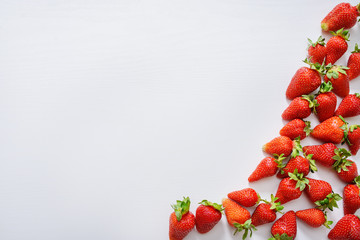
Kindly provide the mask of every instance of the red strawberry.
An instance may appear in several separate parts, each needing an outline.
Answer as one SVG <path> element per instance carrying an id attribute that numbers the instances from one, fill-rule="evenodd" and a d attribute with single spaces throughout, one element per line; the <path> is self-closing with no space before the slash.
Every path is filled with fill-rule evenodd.
<path id="1" fill-rule="evenodd" d="M 351 214 L 347 214 L 340 219 L 333 228 L 328 234 L 328 238 L 331 240 L 360 240 L 360 230 L 359 232 L 360 226 L 360 219 L 355 215 Z"/>
<path id="2" fill-rule="evenodd" d="M 283 204 L 292 200 L 296 199 L 300 197 L 308 182 L 308 180 L 302 176 L 304 175 L 302 174 L 298 174 L 296 169 L 293 173 L 289 173 L 290 177 L 282 179 L 280 183 L 279 184 L 275 197 L 278 198 L 275 202 L 280 202 Z"/>
<path id="3" fill-rule="evenodd" d="M 345 118 L 348 117 L 352 117 L 360 115 L 360 94 L 358 93 L 354 93 L 356 94 L 350 94 L 345 97 L 341 102 L 338 108 L 335 113 L 335 115 L 339 116 L 340 115 Z"/>
<path id="4" fill-rule="evenodd" d="M 203 200 L 198 207 L 196 211 L 196 215 L 195 219 L 196 223 L 196 228 L 199 233 L 206 233 L 210 231 L 220 220 L 222 216 L 222 213 L 223 209 L 221 204 L 218 204 L 210 202 L 206 200 Z"/>
<path id="5" fill-rule="evenodd" d="M 273 139 L 269 142 L 264 145 L 262 149 L 263 149 L 263 151 L 271 155 L 277 154 L 278 155 L 284 154 L 282 155 L 285 157 L 286 157 L 290 155 L 292 151 L 294 144 L 292 140 L 288 137 L 284 136 L 280 136 Z"/>
<path id="6" fill-rule="evenodd" d="M 248 233 L 249 230 L 250 232 L 250 237 L 252 234 L 252 229 L 256 230 L 255 226 L 251 224 L 250 213 L 248 210 L 242 207 L 234 201 L 230 199 L 226 198 L 224 198 L 222 202 L 223 206 L 225 210 L 225 214 L 229 225 L 236 228 L 235 234 L 240 231 L 245 230 L 243 237 L 243 239 L 245 239 Z"/>
<path id="7" fill-rule="evenodd" d="M 289 105 L 284 111 L 281 116 L 283 120 L 292 120 L 298 118 L 302 119 L 308 117 L 315 108 L 317 105 L 313 95 L 304 95 L 301 97 L 297 97 L 293 100 L 291 101 Z"/>
<path id="8" fill-rule="evenodd" d="M 351 125 L 349 128 L 348 134 L 346 143 L 347 142 L 352 155 L 356 155 L 358 151 L 360 148 L 360 125 Z"/>
<path id="9" fill-rule="evenodd" d="M 252 223 L 255 226 L 257 226 L 272 222 L 276 220 L 276 212 L 280 211 L 284 208 L 279 202 L 275 203 L 276 199 L 273 194 L 272 196 L 271 194 L 271 202 L 264 200 L 263 199 L 264 203 L 260 203 L 256 208 L 253 213 L 251 217 Z"/>
<path id="10" fill-rule="evenodd" d="M 355 49 L 350 56 L 347 63 L 347 67 L 350 69 L 347 71 L 348 77 L 349 75 L 349 80 L 352 80 L 356 78 L 360 75 L 360 49 L 358 48 L 358 44 L 356 44 L 355 47 Z"/>
<path id="11" fill-rule="evenodd" d="M 308 55 L 311 62 L 314 63 L 322 64 L 325 58 L 327 51 L 326 52 L 325 42 L 325 38 L 321 36 L 320 36 L 316 42 L 315 43 L 308 39 L 309 43 L 308 51 Z"/>
<path id="12" fill-rule="evenodd" d="M 172 240 L 181 240 L 187 236 L 192 230 L 195 226 L 195 218 L 193 214 L 189 211 L 190 205 L 190 199 L 184 197 L 183 201 L 178 200 L 176 204 L 171 206 L 174 210 L 174 212 L 170 215 L 169 226 L 169 239 Z"/>
<path id="13" fill-rule="evenodd" d="M 354 179 L 358 176 L 357 165 L 351 160 L 347 159 L 347 157 L 351 156 L 351 153 L 345 149 L 343 148 L 339 148 L 341 149 L 336 149 L 335 152 L 336 155 L 333 157 L 336 161 L 333 166 L 333 167 L 340 179 L 347 183 L 352 183 Z"/>
<path id="14" fill-rule="evenodd" d="M 334 151 L 337 149 L 336 145 L 332 143 L 324 143 L 326 144 L 307 146 L 303 147 L 304 154 L 307 155 L 312 154 L 312 159 L 317 163 L 319 163 L 327 167 L 332 167 L 332 166 L 335 162 L 336 161 L 332 158 L 336 155 Z"/>
<path id="15" fill-rule="evenodd" d="M 314 203 L 322 210 L 330 209 L 332 212 L 334 207 L 338 208 L 337 201 L 341 200 L 342 199 L 340 195 L 332 192 L 332 188 L 330 184 L 326 181 L 308 178 L 309 182 L 305 189 L 305 193 L 313 203 Z"/>
<path id="16" fill-rule="evenodd" d="M 325 65 L 332 64 L 334 64 L 339 58 L 343 56 L 343 54 L 347 51 L 348 47 L 348 45 L 346 41 L 349 41 L 349 34 L 348 30 L 345 30 L 341 29 L 335 32 L 331 32 L 334 36 L 329 39 L 326 45 L 327 53 L 325 60 Z"/>
<path id="17" fill-rule="evenodd" d="M 336 108 L 337 103 L 337 99 L 336 95 L 332 92 L 330 91 L 333 89 L 332 84 L 330 81 L 326 83 L 324 82 L 321 84 L 319 92 L 315 98 L 316 102 L 317 102 L 318 106 L 315 107 L 315 112 L 320 122 L 322 122 L 329 118 L 333 116 Z"/>
<path id="18" fill-rule="evenodd" d="M 234 191 L 228 194 L 228 198 L 232 200 L 245 207 L 251 207 L 255 205 L 260 201 L 260 197 L 259 196 L 255 190 L 251 188 L 245 188 L 245 189 Z"/>
<path id="19" fill-rule="evenodd" d="M 340 3 L 333 8 L 331 12 L 329 12 L 326 16 L 321 22 L 321 28 L 325 31 L 336 31 L 342 28 L 349 29 L 353 27 L 356 23 L 357 21 L 357 17 L 359 14 L 358 6 L 352 6 L 351 4 L 347 3 Z"/>
<path id="20" fill-rule="evenodd" d="M 360 207 L 360 176 L 357 176 L 354 180 L 355 184 L 349 184 L 344 187 L 343 196 L 344 211 L 344 215 L 349 214 L 354 214 Z"/>
<path id="21" fill-rule="evenodd" d="M 279 132 L 281 136 L 286 136 L 293 140 L 298 137 L 300 137 L 301 141 L 303 139 L 310 134 L 311 130 L 311 123 L 308 121 L 304 121 L 301 119 L 294 119 L 286 124 Z"/>
<path id="22" fill-rule="evenodd" d="M 330 226 L 333 222 L 331 221 L 327 221 L 327 218 L 326 213 L 318 209 L 314 208 L 309 208 L 311 209 L 300 210 L 296 212 L 296 217 L 302 220 L 307 224 L 312 227 L 317 228 L 323 225 L 328 228 L 330 228 Z"/>
<path id="23" fill-rule="evenodd" d="M 282 161 L 286 158 L 282 156 L 284 155 L 277 156 L 279 155 L 275 155 L 274 157 L 267 157 L 262 160 L 257 166 L 253 173 L 249 176 L 248 180 L 249 182 L 253 182 L 261 179 L 275 175 L 278 170 L 278 169 L 282 167 Z"/>
<path id="24" fill-rule="evenodd" d="M 313 172 L 317 171 L 316 164 L 315 166 L 315 162 L 312 158 L 311 160 L 311 155 L 309 155 L 305 158 L 301 156 L 297 156 L 293 158 L 291 158 L 284 168 L 283 168 L 278 172 L 277 177 L 281 178 L 285 178 L 288 177 L 288 173 L 293 173 L 297 168 L 298 173 L 302 173 L 304 175 L 302 176 L 307 176 L 310 171 Z"/>
<path id="25" fill-rule="evenodd" d="M 332 84 L 333 89 L 332 90 L 335 94 L 342 98 L 346 97 L 349 93 L 350 89 L 349 84 L 349 79 L 346 70 L 349 68 L 341 66 L 335 65 L 334 64 L 327 72 L 324 78 L 325 83 L 330 81 Z"/>
<path id="26" fill-rule="evenodd" d="M 346 122 L 341 118 L 337 116 L 335 116 L 326 120 L 315 127 L 311 133 L 311 136 L 315 138 L 324 142 L 328 142 L 336 144 L 338 144 L 342 142 L 344 137 L 344 133 L 346 126 Z"/>
<path id="27" fill-rule="evenodd" d="M 271 229 L 272 238 L 268 239 L 271 240 L 294 239 L 295 239 L 297 231 L 297 227 L 296 218 L 295 212 L 291 210 L 287 212 L 274 223 Z"/>
<path id="28" fill-rule="evenodd" d="M 314 91 L 320 86 L 321 82 L 321 77 L 324 71 L 322 65 L 318 64 L 311 63 L 307 58 L 303 61 L 311 66 L 309 67 L 302 67 L 296 71 L 296 72 L 292 78 L 290 83 L 286 91 L 286 97 L 289 99 L 293 99 L 297 97 L 301 97 L 303 95 L 309 94 Z"/>

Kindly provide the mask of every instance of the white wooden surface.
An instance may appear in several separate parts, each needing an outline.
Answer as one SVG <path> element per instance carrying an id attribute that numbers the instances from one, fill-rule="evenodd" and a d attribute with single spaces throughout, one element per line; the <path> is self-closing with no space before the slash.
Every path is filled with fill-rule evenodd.
<path id="1" fill-rule="evenodd" d="M 339 1 L 333 1 L 199 0 L 174 1 L 158 0 L 35 0 L 0 0 L 0 239 L 5 240 L 59 240 L 168 239 L 168 218 L 172 210 L 170 205 L 185 195 L 192 199 L 191 211 L 195 212 L 198 202 L 204 199 L 219 202 L 228 192 L 250 186 L 246 179 L 264 155 L 261 150 L 262 145 L 276 136 L 283 125 L 280 115 L 289 103 L 285 98 L 285 90 L 291 78 L 306 56 L 307 37 L 316 40 L 321 33 L 320 21 Z M 213 231 L 203 236 L 194 231 L 186 239 L 239 239 L 223 218 Z M 328 232 L 325 228 L 311 229 L 298 221 L 298 239 L 325 239 Z M 279 181 L 276 177 L 250 185 L 266 198 L 276 191 Z M 334 174 L 319 166 L 319 172 L 310 176 L 330 181 L 335 192 L 341 193 L 344 186 Z M 313 206 L 303 195 L 299 200 L 287 203 L 284 210 L 298 210 Z M 267 239 L 270 235 L 271 224 L 259 227 L 252 239 Z M 359 24 L 351 30 L 350 50 L 360 41 Z M 336 221 L 342 216 L 342 203 L 340 208 L 329 214 L 329 219 Z M 360 78 L 351 82 L 351 93 L 360 91 Z M 317 144 L 313 139 L 305 139 L 302 145 Z M 345 65 L 349 53 L 338 62 Z M 314 127 L 318 120 L 310 116 Z M 358 118 L 348 120 L 359 123 Z"/>

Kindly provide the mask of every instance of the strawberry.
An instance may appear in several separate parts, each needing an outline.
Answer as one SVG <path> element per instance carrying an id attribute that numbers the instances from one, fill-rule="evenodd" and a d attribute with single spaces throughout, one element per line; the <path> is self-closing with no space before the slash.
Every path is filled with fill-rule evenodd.
<path id="1" fill-rule="evenodd" d="M 359 50 L 358 45 L 356 42 L 355 47 L 355 49 L 350 56 L 347 63 L 348 70 L 347 73 L 349 77 L 349 81 L 354 79 L 358 77 L 360 74 L 360 48 Z"/>
<path id="2" fill-rule="evenodd" d="M 245 188 L 241 190 L 234 191 L 228 194 L 228 198 L 245 207 L 251 207 L 255 205 L 260 201 L 260 197 L 256 191 L 254 189 L 250 188 Z"/>
<path id="3" fill-rule="evenodd" d="M 360 230 L 359 232 L 360 226 L 360 219 L 355 215 L 351 214 L 347 214 L 340 219 L 328 234 L 328 238 L 331 240 L 360 240 Z"/>
<path id="4" fill-rule="evenodd" d="M 280 202 L 283 204 L 292 200 L 299 198 L 308 183 L 307 179 L 302 176 L 304 175 L 300 173 L 297 173 L 297 168 L 293 173 L 289 173 L 289 177 L 287 178 L 282 179 L 280 183 L 279 184 L 275 197 L 277 198 L 276 202 Z"/>
<path id="5" fill-rule="evenodd" d="M 333 8 L 331 12 L 329 12 L 326 16 L 321 22 L 321 28 L 325 31 L 336 31 L 342 28 L 349 29 L 353 27 L 356 23 L 357 21 L 357 17 L 359 14 L 359 5 L 357 6 L 352 6 L 351 4 L 347 3 L 340 3 Z"/>
<path id="6" fill-rule="evenodd" d="M 236 228 L 234 235 L 238 232 L 245 230 L 243 237 L 243 239 L 245 239 L 248 233 L 249 230 L 250 232 L 250 237 L 252 234 L 252 230 L 256 230 L 255 226 L 251 224 L 251 219 L 250 212 L 246 209 L 241 206 L 234 201 L 230 199 L 226 198 L 224 198 L 222 202 L 227 220 L 229 225 Z"/>
<path id="7" fill-rule="evenodd" d="M 272 193 L 271 198 L 271 202 L 265 201 L 267 200 L 261 200 L 265 202 L 264 203 L 260 203 L 256 208 L 253 213 L 251 217 L 252 223 L 255 226 L 257 226 L 272 222 L 276 220 L 276 212 L 279 212 L 284 208 L 279 202 L 275 203 L 276 199 Z"/>
<path id="8" fill-rule="evenodd" d="M 325 65 L 332 64 L 334 64 L 339 58 L 343 56 L 343 54 L 347 51 L 348 47 L 347 41 L 349 41 L 349 37 L 350 35 L 348 30 L 341 29 L 334 32 L 330 32 L 333 36 L 328 41 L 326 45 L 327 52 L 325 60 Z"/>
<path id="9" fill-rule="evenodd" d="M 345 121 L 340 117 L 338 116 L 334 116 L 324 121 L 315 127 L 311 133 L 311 136 L 315 138 L 324 142 L 332 143 L 337 144 L 342 142 L 345 135 L 344 132 L 347 126 Z"/>
<path id="10" fill-rule="evenodd" d="M 271 240 L 295 239 L 297 231 L 296 215 L 294 211 L 293 212 L 292 210 L 287 212 L 275 222 L 274 223 L 271 229 L 272 238 L 268 239 Z"/>
<path id="11" fill-rule="evenodd" d="M 327 218 L 326 213 L 318 209 L 314 208 L 309 208 L 311 209 L 300 210 L 296 212 L 296 217 L 300 219 L 310 226 L 316 228 L 317 228 L 323 225 L 328 228 L 330 228 L 330 225 L 334 222 L 330 221 L 327 221 Z"/>
<path id="12" fill-rule="evenodd" d="M 277 177 L 282 178 L 288 177 L 288 173 L 293 173 L 297 168 L 298 173 L 302 173 L 304 175 L 302 176 L 307 176 L 310 171 L 313 172 L 317 171 L 316 164 L 315 166 L 315 161 L 311 158 L 311 154 L 305 158 L 301 156 L 297 156 L 290 159 L 284 168 L 283 168 L 278 172 Z"/>
<path id="13" fill-rule="evenodd" d="M 323 82 L 320 87 L 319 93 L 316 95 L 315 99 L 318 105 L 318 106 L 315 107 L 315 112 L 320 122 L 322 122 L 329 118 L 333 116 L 336 108 L 337 103 L 337 99 L 336 95 L 332 92 L 330 91 L 333 89 L 332 84 L 329 80 L 327 83 Z"/>
<path id="14" fill-rule="evenodd" d="M 210 202 L 206 200 L 203 200 L 203 201 L 198 204 L 200 204 L 196 210 L 196 214 L 195 218 L 196 224 L 196 228 L 199 233 L 206 233 L 210 231 L 220 220 L 222 216 L 222 213 L 223 209 L 221 204 L 218 204 Z"/>
<path id="15" fill-rule="evenodd" d="M 334 169 L 341 180 L 347 183 L 352 183 L 354 179 L 358 176 L 357 166 L 356 163 L 351 160 L 350 161 L 347 157 L 351 156 L 351 153 L 345 149 L 343 148 L 339 148 L 341 149 L 336 149 L 335 152 L 336 155 L 333 157 L 336 161 L 333 166 Z"/>
<path id="16" fill-rule="evenodd" d="M 308 38 L 309 45 L 308 50 L 308 55 L 311 62 L 314 63 L 322 64 L 325 58 L 327 51 L 326 52 L 325 42 L 325 38 L 321 36 L 320 36 L 316 42 L 315 43 L 313 42 Z"/>
<path id="17" fill-rule="evenodd" d="M 264 178 L 272 176 L 276 174 L 279 168 L 282 168 L 282 162 L 285 158 L 282 153 L 280 156 L 275 154 L 275 156 L 273 157 L 267 157 L 262 160 L 261 161 L 257 166 L 253 173 L 249 176 L 248 180 L 249 182 L 253 182 L 261 179 Z"/>
<path id="18" fill-rule="evenodd" d="M 348 134 L 346 143 L 347 142 L 349 146 L 349 150 L 350 150 L 352 155 L 356 155 L 358 151 L 360 148 L 360 125 L 351 125 L 349 128 Z"/>
<path id="19" fill-rule="evenodd" d="M 360 115 L 360 94 L 358 93 L 354 93 L 356 94 L 350 94 L 348 95 L 344 98 L 343 99 L 339 105 L 338 109 L 335 111 L 335 115 L 339 116 L 340 115 L 345 118 L 348 117 L 352 117 Z"/>
<path id="20" fill-rule="evenodd" d="M 286 124 L 279 132 L 281 136 L 286 136 L 293 140 L 298 137 L 300 137 L 300 140 L 304 139 L 306 137 L 310 134 L 311 130 L 311 123 L 308 121 L 304 121 L 301 119 L 294 119 Z"/>
<path id="21" fill-rule="evenodd" d="M 189 211 L 190 205 L 190 200 L 188 197 L 184 197 L 183 201 L 177 200 L 177 204 L 171 206 L 174 210 L 174 212 L 170 214 L 169 227 L 169 239 L 172 240 L 181 240 L 187 236 L 192 230 L 195 226 L 195 218 L 193 214 Z"/>
<path id="22" fill-rule="evenodd" d="M 300 119 L 308 117 L 315 108 L 317 106 L 317 102 L 315 100 L 313 95 L 304 95 L 301 97 L 297 97 L 293 100 L 291 101 L 289 105 L 284 111 L 281 116 L 283 120 L 292 120 L 298 118 Z"/>
<path id="23" fill-rule="evenodd" d="M 326 144 L 307 146 L 303 147 L 303 151 L 305 155 L 313 154 L 312 155 L 312 159 L 317 163 L 319 163 L 327 167 L 332 167 L 332 166 L 335 162 L 336 161 L 332 158 L 336 155 L 334 151 L 338 148 L 335 144 L 331 143 L 324 143 Z"/>
<path id="24" fill-rule="evenodd" d="M 264 145 L 262 149 L 263 149 L 263 151 L 271 155 L 277 154 L 278 155 L 284 154 L 282 155 L 285 157 L 286 157 L 290 155 L 292 151 L 294 144 L 292 140 L 288 137 L 284 136 L 280 136 L 273 139 L 269 142 Z"/>
<path id="25" fill-rule="evenodd" d="M 349 78 L 346 72 L 348 68 L 343 66 L 333 65 L 327 72 L 324 78 L 325 83 L 326 82 L 331 82 L 333 87 L 332 91 L 337 95 L 342 98 L 346 97 L 349 93 L 350 89 L 349 84 Z"/>
<path id="26" fill-rule="evenodd" d="M 332 212 L 334 207 L 338 208 L 337 201 L 341 200 L 342 199 L 340 195 L 332 192 L 332 188 L 330 184 L 326 181 L 309 178 L 308 177 L 309 182 L 305 189 L 305 193 L 313 203 L 314 203 L 322 210 L 330 209 Z"/>
<path id="27" fill-rule="evenodd" d="M 302 67 L 296 71 L 289 84 L 286 91 L 286 97 L 289 99 L 295 99 L 296 97 L 300 97 L 303 95 L 309 94 L 314 91 L 320 86 L 321 82 L 321 76 L 323 75 L 324 71 L 324 70 L 323 66 L 317 63 L 311 63 L 307 58 L 303 61 L 308 64 L 309 64 L 309 67 Z"/>
<path id="28" fill-rule="evenodd" d="M 344 187 L 343 194 L 343 201 L 344 215 L 349 214 L 354 214 L 360 207 L 360 176 L 357 176 L 354 180 L 355 184 L 349 184 Z"/>

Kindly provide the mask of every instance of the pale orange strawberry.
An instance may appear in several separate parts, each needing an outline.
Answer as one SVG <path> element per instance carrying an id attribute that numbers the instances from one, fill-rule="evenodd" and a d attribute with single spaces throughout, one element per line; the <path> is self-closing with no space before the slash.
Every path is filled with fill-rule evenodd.
<path id="1" fill-rule="evenodd" d="M 326 213 L 318 209 L 314 208 L 309 208 L 311 209 L 300 210 L 296 212 L 296 217 L 300 219 L 310 226 L 316 228 L 317 228 L 323 225 L 328 228 L 330 228 L 330 225 L 334 222 L 330 221 L 327 221 L 327 218 Z"/>
<path id="2" fill-rule="evenodd" d="M 279 155 L 275 155 L 274 157 L 267 157 L 260 161 L 256 168 L 250 176 L 249 175 L 248 181 L 251 182 L 257 181 L 261 179 L 275 175 L 277 173 L 278 169 L 282 168 L 282 161 L 286 158 L 282 156 L 284 155 L 277 156 Z"/>

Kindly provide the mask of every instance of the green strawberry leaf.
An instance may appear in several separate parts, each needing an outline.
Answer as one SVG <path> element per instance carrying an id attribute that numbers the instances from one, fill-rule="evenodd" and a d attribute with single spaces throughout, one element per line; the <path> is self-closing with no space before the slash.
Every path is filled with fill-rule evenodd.
<path id="1" fill-rule="evenodd" d="M 269 240 L 293 240 L 293 237 L 291 236 L 289 236 L 285 233 L 281 234 L 280 236 L 280 234 L 276 234 L 276 235 L 268 239 Z"/>
<path id="2" fill-rule="evenodd" d="M 207 200 L 203 200 L 200 202 L 198 203 L 205 206 L 210 206 L 217 210 L 221 212 L 223 212 L 224 208 L 223 208 L 222 204 L 213 203 Z"/>
<path id="3" fill-rule="evenodd" d="M 310 135 L 312 131 L 311 126 L 311 122 L 309 121 L 304 121 L 306 126 L 305 125 L 304 131 L 306 134 L 306 136 L 309 136 Z"/>
<path id="4" fill-rule="evenodd" d="M 244 230 L 244 233 L 242 237 L 243 240 L 246 239 L 247 236 L 250 230 L 250 237 L 252 236 L 252 232 L 253 230 L 255 231 L 257 230 L 255 226 L 252 224 L 251 223 L 251 218 L 244 223 L 245 224 L 235 223 L 233 224 L 236 229 L 234 233 L 234 235 L 237 235 L 235 234 Z"/>
<path id="5" fill-rule="evenodd" d="M 337 201 L 340 201 L 342 198 L 339 194 L 335 193 L 330 193 L 322 200 L 316 201 L 315 203 L 317 206 L 317 208 L 322 210 L 323 211 L 327 209 L 331 210 L 332 212 L 334 207 L 338 208 Z"/>
<path id="6" fill-rule="evenodd" d="M 354 51 L 350 52 L 352 53 L 356 53 L 360 52 L 360 50 L 357 43 L 356 42 Z M 360 19 L 359 20 L 360 22 Z"/>
<path id="7" fill-rule="evenodd" d="M 293 144 L 294 142 L 292 151 L 291 156 L 293 158 L 294 158 L 299 155 L 300 155 L 300 152 L 302 152 L 302 147 L 300 143 L 300 137 L 298 137 L 294 139 Z"/>
<path id="8" fill-rule="evenodd" d="M 181 221 L 183 215 L 189 212 L 190 206 L 190 198 L 188 197 L 183 197 L 183 201 L 177 200 L 176 204 L 170 206 L 174 209 L 174 210 L 176 217 L 178 221 Z"/>

